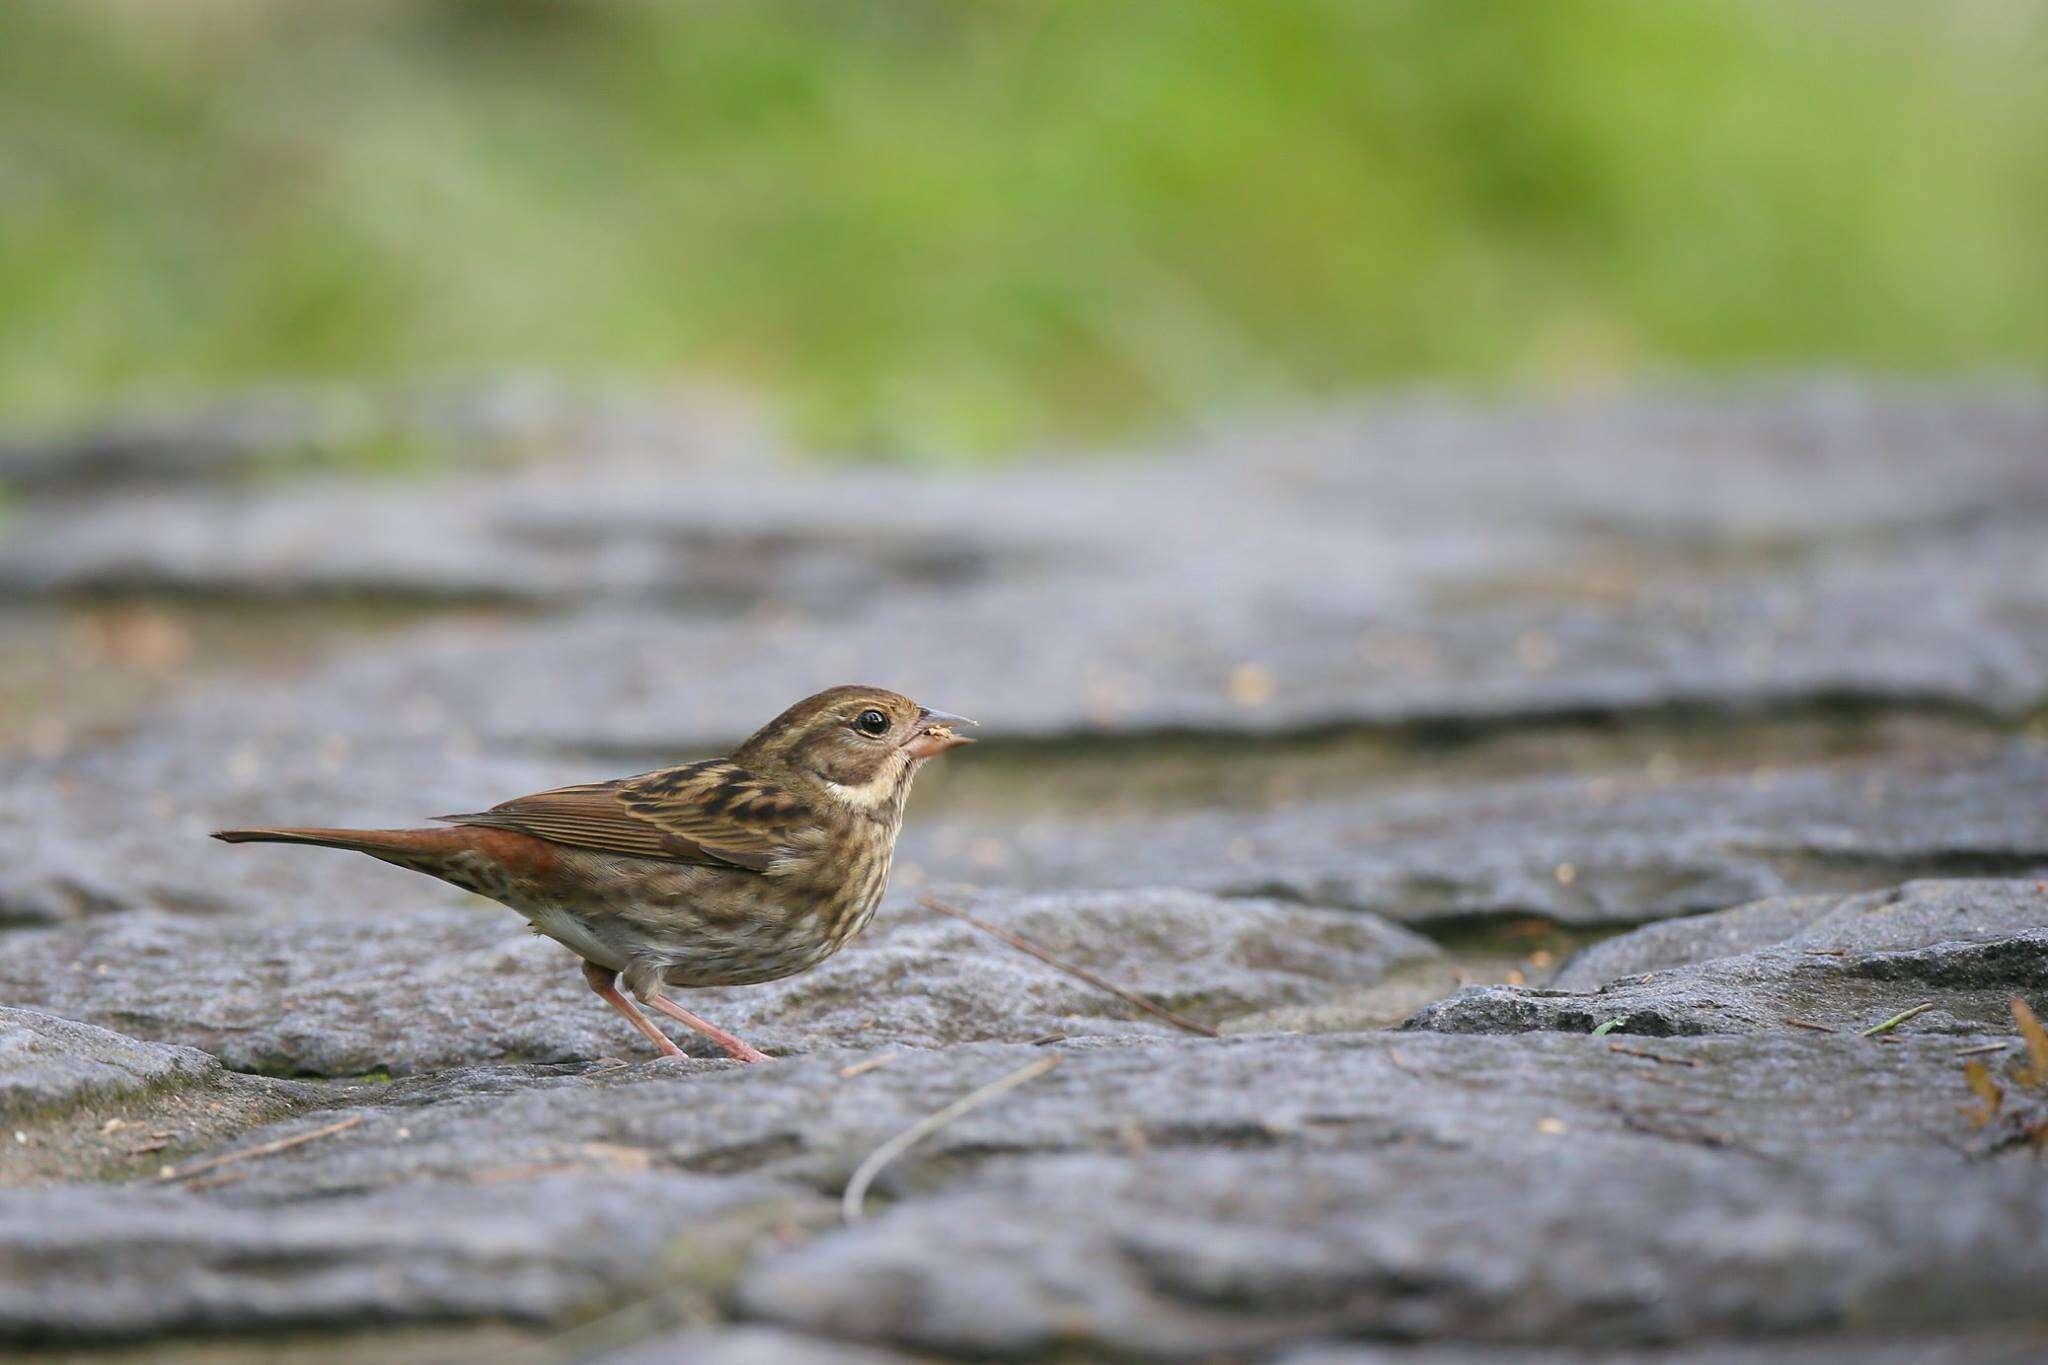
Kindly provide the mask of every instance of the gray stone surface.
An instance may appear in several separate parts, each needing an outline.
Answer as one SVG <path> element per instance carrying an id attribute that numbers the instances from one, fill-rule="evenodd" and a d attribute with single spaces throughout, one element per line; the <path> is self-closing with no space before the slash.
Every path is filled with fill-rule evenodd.
<path id="1" fill-rule="evenodd" d="M 1916 875 L 2048 873 L 2048 752 L 2016 744 L 1975 761 L 1861 762 L 1731 775 L 1604 774 L 1583 777 L 1410 784 L 1371 796 L 1304 801 L 1269 810 L 1202 812 L 1081 822 L 1039 818 L 1001 831 L 1003 857 L 991 866 L 974 867 L 961 855 L 983 832 L 964 827 L 912 835 L 905 856 L 926 861 L 939 873 L 1024 885 L 1173 881 L 1228 894 L 1271 895 L 1318 905 L 1364 910 L 1419 924 L 1535 916 L 1574 926 L 1607 926 L 1715 910 L 1799 888 L 1885 886 Z"/>
<path id="2" fill-rule="evenodd" d="M 869 1198 L 871 1214 L 953 1187 L 988 1162 L 1017 1156 L 1088 1154 L 1135 1160 L 1160 1152 L 1399 1151 L 1510 1159 L 1528 1143 L 1583 1153 L 1590 1173 L 1611 1144 L 1669 1148 L 1711 1163 L 1814 1165 L 1917 1154 L 1967 1172 L 1955 1104 L 1967 1098 L 1954 1040 L 1922 1035 L 1893 1046 L 1816 1035 L 1663 1040 L 1655 1061 L 1588 1039 L 1545 1034 L 1510 1038 L 1374 1033 L 1193 1039 L 1128 1036 L 1035 1046 L 986 1044 L 903 1051 L 885 1064 L 841 1075 L 878 1052 L 841 1048 L 752 1068 L 695 1060 L 610 1067 L 491 1066 L 450 1069 L 352 1093 L 375 1108 L 345 1142 L 308 1145 L 244 1167 L 234 1197 L 320 1197 L 426 1180 L 471 1182 L 630 1163 L 702 1173 L 743 1173 L 838 1193 L 861 1160 L 889 1137 L 969 1091 L 1052 1054 L 1062 1059 L 1049 1074 L 948 1125 L 880 1175 Z"/>
<path id="3" fill-rule="evenodd" d="M 196 918 L 150 913 L 108 917 L 73 928 L 15 933 L 0 964 L 0 995 L 151 1038 L 203 1046 L 237 1070 L 310 1075 L 402 1074 L 486 1059 L 569 1060 L 646 1055 L 645 1042 L 587 990 L 567 949 L 531 935 L 509 910 L 473 900 L 439 910 L 379 910 L 347 919 L 297 916 Z M 978 897 L 975 912 L 1212 1025 L 1279 1006 L 1316 1004 L 1437 954 L 1429 941 L 1374 917 L 1173 890 Z M 762 987 L 682 993 L 699 1012 L 774 1052 L 833 1045 L 931 1047 L 976 1040 L 1024 1041 L 1050 1033 L 1159 1032 L 1167 1027 L 963 924 L 905 909 L 812 973 Z"/>
<path id="4" fill-rule="evenodd" d="M 1326 1344 L 1284 1352 L 1274 1365 L 1773 1365 L 1787 1361 L 1799 1365 L 2030 1365 L 2048 1351 L 2048 1329 L 2021 1326 L 1932 1336 L 1887 1334 L 1678 1346 L 1533 1350 L 1525 1346 Z"/>
<path id="5" fill-rule="evenodd" d="M 293 702 L 353 734 L 409 711 L 458 715 L 489 743 L 556 750 L 661 754 L 725 743 L 759 724 L 762 698 L 863 678 L 1001 720 L 1012 741 L 1191 732 L 1278 734 L 1345 726 L 1450 729 L 1675 712 L 1725 714 L 1832 705 L 1950 708 L 2009 719 L 2048 698 L 2048 633 L 2040 633 L 2048 546 L 2033 523 L 2009 534 L 1993 529 L 1898 558 L 1851 562 L 1766 580 L 1682 577 L 1610 605 L 1537 600 L 1445 611 L 1415 601 L 1420 584 L 1380 589 L 1373 569 L 1290 563 L 1285 584 L 1085 574 L 1086 555 L 1046 551 L 1062 568 L 973 586 L 882 594 L 858 609 L 789 607 L 720 620 L 597 608 L 572 621 L 450 641 L 431 656 L 363 657 Z M 954 648 L 947 621 L 1002 623 L 970 652 Z M 1376 531 L 1348 526 L 1344 536 L 1372 545 Z M 470 685 L 478 675 L 501 680 L 485 694 Z"/>
<path id="6" fill-rule="evenodd" d="M 2029 394 L 1913 395 L 1820 387 L 1472 413 L 1426 402 L 1236 434 L 1217 449 L 1160 459 L 952 474 L 729 463 L 700 480 L 577 459 L 440 485 L 151 494 L 99 505 L 42 508 L 0 542 L 0 586 L 22 595 L 113 590 L 265 598 L 330 595 L 596 603 L 586 617 L 361 660 L 280 713 L 371 734 L 408 706 L 438 705 L 503 743 L 677 751 L 728 740 L 758 724 L 761 698 L 863 676 L 1000 716 L 1012 737 L 1194 729 L 1269 732 L 1342 724 L 1498 724 L 1544 717 L 1697 708 L 1719 711 L 1837 702 L 1954 706 L 2014 715 L 2048 698 L 2048 540 L 2038 532 L 2048 500 L 2048 406 Z M 1003 623 L 965 651 L 934 620 Z"/>
<path id="7" fill-rule="evenodd" d="M 233 485 L 255 475 L 352 470 L 355 474 L 508 465 L 543 454 L 576 459 L 631 454 L 661 459 L 670 469 L 760 452 L 760 436 L 734 407 L 703 394 L 658 396 L 567 385 L 543 376 L 510 374 L 480 381 L 448 381 L 369 388 L 304 385 L 131 410 L 62 429 L 0 433 L 0 483 L 55 506 L 115 490 L 146 495 L 133 506 L 152 506 L 147 495 L 209 481 Z"/>
<path id="8" fill-rule="evenodd" d="M 1077 1338 L 1114 1352 L 1196 1354 L 1270 1346 L 1309 1331 L 1434 1337 L 1454 1332 L 1517 1342 L 1658 1341 L 1749 1332 L 1808 1333 L 1852 1322 L 1871 1330 L 2034 1318 L 2033 1286 L 2048 1269 L 2038 1229 L 2048 1198 L 2035 1173 L 2008 1166 L 1959 1199 L 1941 1187 L 1953 1161 L 1891 1160 L 1791 1171 L 1756 1163 L 1708 1164 L 1681 1152 L 1604 1150 L 1599 1161 L 1512 1141 L 1481 1153 L 1170 1153 L 1136 1161 L 1086 1155 L 1018 1159 L 972 1183 L 770 1263 L 742 1279 L 740 1301 L 746 1311 L 797 1324 L 822 1323 L 971 1356 L 1050 1351 Z"/>
<path id="9" fill-rule="evenodd" d="M 1420 926 L 1535 916 L 1574 926 L 1611 926 L 1707 911 L 1795 891 L 1877 888 L 1917 876 L 2048 875 L 2048 753 L 2035 743 L 1960 736 L 1912 741 L 1938 750 L 1797 765 L 1736 734 L 1729 744 L 1759 746 L 1760 769 L 1729 774 L 1696 754 L 1669 756 L 1651 734 L 1584 776 L 1490 776 L 1482 767 L 1448 771 L 1427 755 L 1325 780 L 1321 792 L 1233 809 L 1185 809 L 1189 792 L 1240 801 L 1264 779 L 1226 752 L 1201 760 L 1163 794 L 1184 808 L 1146 813 L 1143 789 L 1092 818 L 1066 812 L 1055 760 L 1026 760 L 1008 777 L 998 744 L 952 756 L 913 796 L 899 861 L 899 894 L 914 878 L 1028 889 L 1169 885 L 1366 911 Z M 356 919 L 410 906 L 460 903 L 447 889 L 353 854 L 222 848 L 204 836 L 222 825 L 285 823 L 404 825 L 565 782 L 618 775 L 663 758 L 535 756 L 486 748 L 461 728 L 356 743 L 316 727 L 280 737 L 222 730 L 226 716 L 157 727 L 95 754 L 0 773 L 0 846 L 19 850 L 0 870 L 0 922 L 47 923 L 149 907 L 192 913 L 307 913 Z M 947 780 L 981 784 L 983 799 L 954 801 Z"/>
<path id="10" fill-rule="evenodd" d="M 2048 998 L 2048 753 L 2048 406 L 2035 394 L 1810 385 L 1480 410 L 1425 399 L 1241 429 L 1168 457 L 947 472 L 790 465 L 714 415 L 529 388 L 401 396 L 349 410 L 302 398 L 0 451 L 20 504 L 0 540 L 0 587 L 60 642 L 80 594 L 178 616 L 202 652 L 246 602 L 282 603 L 321 660 L 193 663 L 120 733 L 18 724 L 37 754 L 0 764 L 0 1344 L 32 1351 L 138 1342 L 260 1354 L 279 1342 L 373 1359 L 410 1331 L 447 1348 L 631 1359 L 1507 1359 L 1707 1361 L 2032 1358 L 2048 1329 L 2048 1185 L 2005 1127 L 1970 1128 L 1961 1052 L 1976 1049 L 2027 1115 L 2007 999 Z M 807 977 L 685 1000 L 781 1057 L 658 1061 L 512 913 L 354 854 L 214 845 L 205 830 L 242 823 L 393 824 L 715 750 L 806 690 L 859 677 L 983 718 L 988 743 L 941 764 L 914 801 L 893 896 L 871 933 Z M 1228 1033 L 1185 1036 L 913 902 L 928 887 Z M 869 1153 L 973 1090 L 1052 1057 L 1053 1070 L 945 1124 L 883 1168 L 851 1226 L 837 1198 Z M 435 474 L 379 483 L 307 471 L 356 447 L 418 436 L 444 448 Z M 1435 1001 L 1408 1032 L 1371 1030 L 1466 980 L 1543 979 L 1568 942 L 1657 920 L 1567 961 L 1546 990 L 1489 985 Z M 1923 999 L 1937 1005 L 1883 1043 L 1854 1033 Z M 193 1181 L 155 1172 L 230 1157 Z"/>
<path id="11" fill-rule="evenodd" d="M 1809 895 L 1773 899 L 1641 928 L 1602 942 L 1575 955 L 1563 965 L 1550 985 L 1568 991 L 1593 989 L 1620 978 L 1729 957 L 1780 945 L 1824 953 L 1918 949 L 1946 943 L 1983 943 L 2048 928 L 2048 883 L 2011 880 L 1919 882 L 1878 892 L 1849 896 Z"/>
<path id="12" fill-rule="evenodd" d="M 0 1006 L 0 1118 L 56 1109 L 90 1099 L 105 1099 L 155 1087 L 210 1079 L 221 1071 L 216 1058 L 191 1048 L 156 1045 L 37 1011 Z"/>
<path id="13" fill-rule="evenodd" d="M 234 1182 L 192 1193 L 84 1188 L 0 1193 L 0 1334 L 14 1341 L 228 1327 L 505 1319 L 558 1324 L 644 1299 L 654 1319 L 680 1295 L 718 1293 L 728 1312 L 821 1336 L 973 1356 L 1059 1350 L 1196 1356 L 1350 1333 L 1586 1345 L 1913 1327 L 1922 1333 L 2038 1323 L 2048 1193 L 2027 1161 L 1968 1161 L 1955 1149 L 1961 1076 L 1951 1043 L 1924 1037 L 1891 1047 L 1823 1037 L 1672 1039 L 1655 1062 L 1559 1035 L 1504 1038 L 1378 1035 L 1208 1039 L 1127 1037 L 1038 1048 L 976 1044 L 915 1053 L 847 1077 L 851 1051 L 742 1069 L 694 1061 L 605 1069 L 459 1068 L 373 1088 L 351 1107 L 253 1130 L 231 1146 L 249 1147 L 354 1113 L 357 1127 L 238 1165 Z M 961 1094 L 1050 1054 L 1057 1068 L 946 1127 L 881 1173 L 864 1221 L 843 1228 L 827 1199 L 882 1140 Z"/>
<path id="14" fill-rule="evenodd" d="M 95 866 L 95 859 L 82 850 L 44 847 L 30 851 L 31 856 L 0 870 L 0 929 L 24 925 L 53 924 L 88 915 L 140 908 L 132 894 Z"/>
<path id="15" fill-rule="evenodd" d="M 717 1365 L 912 1365 L 916 1358 L 892 1351 L 836 1342 L 765 1327 L 690 1330 L 661 1335 L 592 1359 L 599 1365 Z"/>
<path id="16" fill-rule="evenodd" d="M 767 1183 L 663 1173 L 503 1182 L 485 1189 L 427 1185 L 344 1198 L 242 1202 L 165 1190 L 80 1186 L 0 1192 L 0 1340 L 44 1344 L 143 1338 L 168 1333 L 257 1332 L 321 1327 L 349 1331 L 400 1324 L 483 1319 L 561 1325 L 627 1294 L 659 1288 L 667 1276 L 714 1283 L 719 1238 L 743 1247 L 765 1227 L 817 1217 L 818 1200 Z M 700 1264 L 687 1260 L 684 1246 L 695 1245 Z"/>
<path id="17" fill-rule="evenodd" d="M 2048 1004 L 2048 884 L 2033 882 L 1920 883 L 1893 893 L 1853 897 L 1828 906 L 1810 898 L 1731 911 L 1722 925 L 1653 927 L 1645 940 L 1595 949 L 1588 960 L 1567 967 L 1569 981 L 1606 980 L 1593 988 L 1547 990 L 1503 985 L 1470 987 L 1419 1012 L 1408 1027 L 1451 1032 L 1517 1032 L 1540 1028 L 1582 1033 L 1615 1020 L 1615 1032 L 1660 1035 L 1784 1031 L 1792 1021 L 1853 1033 L 1924 1002 L 1935 1007 L 1900 1026 L 1911 1033 L 2004 1032 L 2014 995 Z M 1761 944 L 1720 954 L 1730 939 Z M 1609 976 L 1614 969 L 1632 971 L 1650 963 L 1640 974 Z"/>

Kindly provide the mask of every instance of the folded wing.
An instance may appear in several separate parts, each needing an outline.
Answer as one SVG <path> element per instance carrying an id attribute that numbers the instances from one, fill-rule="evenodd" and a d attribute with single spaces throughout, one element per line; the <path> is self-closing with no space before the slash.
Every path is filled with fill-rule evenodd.
<path id="1" fill-rule="evenodd" d="M 801 801 L 729 760 L 718 758 L 609 782 L 568 786 L 506 801 L 485 812 L 439 817 L 451 823 L 511 830 L 570 846 L 633 856 L 764 871 L 775 858 L 800 850 L 803 831 L 813 823 L 812 813 Z"/>

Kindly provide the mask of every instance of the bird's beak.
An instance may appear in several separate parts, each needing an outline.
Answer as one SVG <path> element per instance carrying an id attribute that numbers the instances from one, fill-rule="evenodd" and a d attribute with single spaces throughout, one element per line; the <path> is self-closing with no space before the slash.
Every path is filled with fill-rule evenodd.
<path id="1" fill-rule="evenodd" d="M 955 747 L 975 742 L 969 737 L 955 733 L 954 726 L 975 726 L 979 722 L 954 714 L 925 708 L 921 710 L 917 727 L 901 746 L 908 755 L 915 759 L 930 758 Z"/>

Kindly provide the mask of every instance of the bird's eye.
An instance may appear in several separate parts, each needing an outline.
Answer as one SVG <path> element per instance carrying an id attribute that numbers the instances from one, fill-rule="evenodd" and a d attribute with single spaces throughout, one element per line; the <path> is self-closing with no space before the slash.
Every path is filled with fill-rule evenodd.
<path id="1" fill-rule="evenodd" d="M 856 728 L 867 735 L 880 736 L 889 729 L 889 719 L 880 710 L 870 709 L 861 713 L 855 721 Z"/>

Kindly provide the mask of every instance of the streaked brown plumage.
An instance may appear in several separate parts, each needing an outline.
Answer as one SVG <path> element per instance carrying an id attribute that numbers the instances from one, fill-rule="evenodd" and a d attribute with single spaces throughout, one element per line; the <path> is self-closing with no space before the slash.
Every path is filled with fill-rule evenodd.
<path id="1" fill-rule="evenodd" d="M 771 721 L 726 758 L 699 761 L 613 781 L 569 786 L 515 799 L 478 813 L 440 817 L 450 828 L 385 830 L 282 828 L 222 830 L 213 836 L 229 842 L 283 842 L 353 849 L 505 903 L 583 958 L 587 982 L 667 1056 L 681 1051 L 618 990 L 619 977 L 638 1000 L 692 1027 L 740 1061 L 766 1061 L 765 1055 L 665 998 L 664 986 L 753 985 L 814 967 L 866 926 L 882 896 L 912 779 L 925 760 L 969 740 L 950 727 L 974 722 L 928 709 L 885 689 L 846 685 L 806 698 Z"/>

